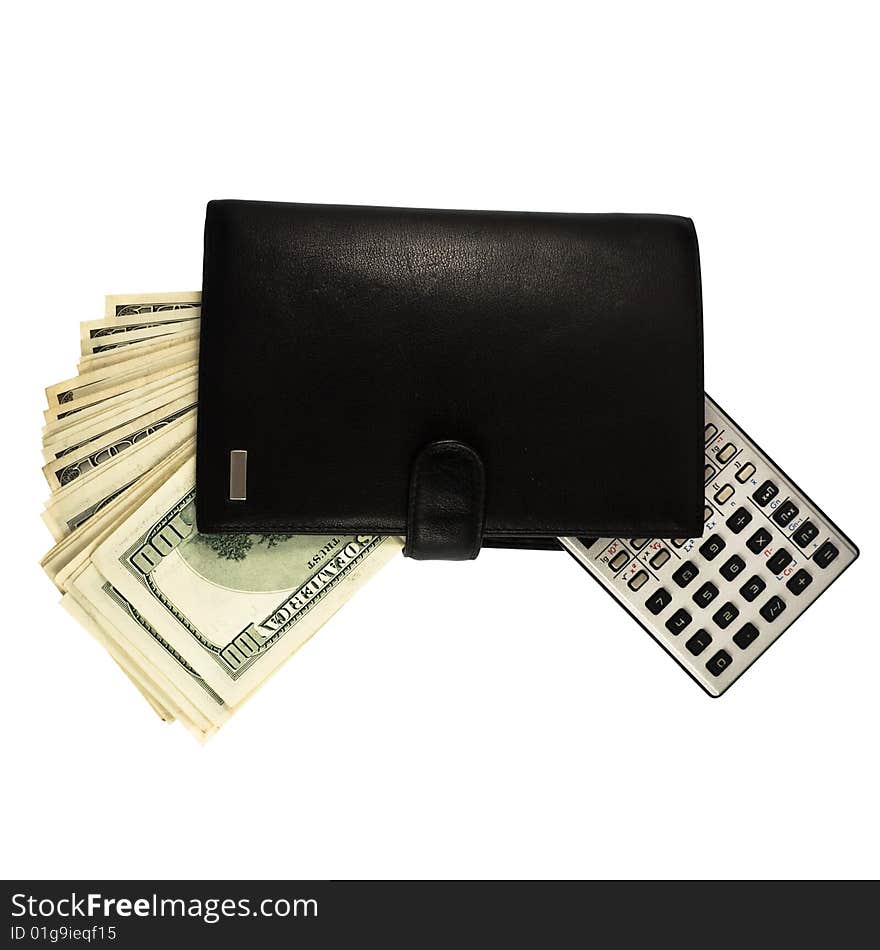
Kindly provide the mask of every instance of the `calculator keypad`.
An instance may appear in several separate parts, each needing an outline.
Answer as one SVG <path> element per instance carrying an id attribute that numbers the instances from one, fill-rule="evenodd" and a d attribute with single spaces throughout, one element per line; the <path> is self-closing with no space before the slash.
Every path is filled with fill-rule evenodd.
<path id="1" fill-rule="evenodd" d="M 672 576 L 674 581 L 679 587 L 684 588 L 699 575 L 699 569 L 692 561 L 684 561 L 675 571 Z"/>
<path id="2" fill-rule="evenodd" d="M 811 521 L 808 520 L 803 522 L 802 526 L 792 534 L 793 539 L 798 546 L 805 549 L 819 534 L 819 528 Z"/>
<path id="3" fill-rule="evenodd" d="M 726 520 L 726 525 L 734 534 L 738 534 L 743 531 L 746 526 L 751 522 L 753 517 L 751 512 L 746 507 L 740 507 Z"/>
<path id="4" fill-rule="evenodd" d="M 754 575 L 740 588 L 739 592 L 743 599 L 750 603 L 754 601 L 766 588 L 766 582 L 758 575 Z"/>
<path id="5" fill-rule="evenodd" d="M 772 539 L 772 535 L 766 527 L 761 527 L 747 540 L 747 546 L 753 554 L 760 554 L 770 543 Z"/>
<path id="6" fill-rule="evenodd" d="M 721 695 L 859 555 L 857 549 L 707 396 L 706 400 L 704 529 L 701 539 L 593 539 L 561 538 L 563 545 L 598 579 L 712 696 Z"/>
<path id="7" fill-rule="evenodd" d="M 698 656 L 712 643 L 712 637 L 706 630 L 700 629 L 688 639 L 685 645 L 687 650 L 694 656 Z"/>
<path id="8" fill-rule="evenodd" d="M 718 596 L 719 592 L 718 588 L 710 581 L 705 581 L 693 595 L 693 602 L 700 607 L 707 607 Z"/>

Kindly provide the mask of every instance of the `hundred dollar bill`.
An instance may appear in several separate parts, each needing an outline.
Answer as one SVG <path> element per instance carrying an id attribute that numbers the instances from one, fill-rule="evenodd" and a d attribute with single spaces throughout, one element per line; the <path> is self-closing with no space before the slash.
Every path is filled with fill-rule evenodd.
<path id="1" fill-rule="evenodd" d="M 123 399 L 108 410 L 80 424 L 72 425 L 44 437 L 44 461 L 49 464 L 74 453 L 83 454 L 93 448 L 99 440 L 105 441 L 121 427 L 134 424 L 145 415 L 172 405 L 182 399 L 189 404 L 195 404 L 197 397 L 197 383 L 194 373 L 191 378 L 147 392 L 141 390 L 127 399 Z"/>
<path id="2" fill-rule="evenodd" d="M 80 327 L 80 348 L 82 356 L 126 348 L 135 343 L 164 336 L 190 332 L 197 329 L 200 321 L 196 316 L 182 319 L 142 321 L 127 323 L 111 323 L 104 320 L 81 322 Z M 199 308 L 193 308 L 193 314 L 199 313 Z M 186 314 L 190 311 L 180 311 Z"/>
<path id="3" fill-rule="evenodd" d="M 183 365 L 182 369 L 162 376 L 150 383 L 107 399 L 72 416 L 43 427 L 43 449 L 57 451 L 79 445 L 96 435 L 115 427 L 122 420 L 134 418 L 150 407 L 166 404 L 191 387 L 194 392 L 197 387 L 197 369 L 194 362 Z"/>
<path id="4" fill-rule="evenodd" d="M 131 317 L 146 314 L 188 309 L 201 306 L 201 294 L 198 290 L 190 292 L 175 292 L 111 295 L 105 296 L 105 318 L 109 320 L 125 320 Z"/>
<path id="5" fill-rule="evenodd" d="M 199 334 L 197 330 L 189 332 L 171 334 L 135 342 L 123 348 L 110 350 L 81 357 L 77 365 L 77 371 L 81 376 L 99 370 L 108 370 L 112 373 L 120 373 L 130 365 L 132 360 L 142 357 L 153 358 L 163 356 L 165 352 L 173 347 L 177 350 L 180 363 L 193 361 L 198 356 Z M 179 345 L 186 344 L 185 348 Z"/>
<path id="6" fill-rule="evenodd" d="M 145 684 L 150 693 L 202 739 L 207 738 L 229 718 L 232 709 L 206 685 L 199 673 L 185 661 L 131 604 L 89 564 L 74 580 L 69 594 L 96 624 L 104 638 L 115 647 L 117 653 L 129 661 L 134 679 Z"/>
<path id="7" fill-rule="evenodd" d="M 160 357 L 146 356 L 126 362 L 123 369 L 115 372 L 110 368 L 93 372 L 57 383 L 47 388 L 46 393 L 49 407 L 44 414 L 48 425 L 72 416 L 116 395 L 132 391 L 182 370 L 187 365 L 181 362 L 181 358 L 193 361 L 192 348 L 186 341 L 165 349 Z"/>
<path id="8" fill-rule="evenodd" d="M 195 439 L 189 439 L 136 481 L 127 491 L 118 494 L 54 546 L 41 561 L 41 565 L 57 588 L 64 593 L 68 588 L 69 580 L 87 563 L 98 546 L 126 517 L 137 509 L 167 478 L 185 460 L 193 456 L 195 449 Z"/>
<path id="9" fill-rule="evenodd" d="M 194 441 L 190 440 L 137 482 L 131 490 L 118 497 L 52 549 L 41 563 L 63 594 L 62 604 L 105 648 L 161 717 L 167 721 L 177 719 L 203 741 L 223 723 L 232 711 L 201 685 L 197 673 L 182 666 L 172 652 L 166 653 L 159 638 L 151 638 L 149 630 L 95 571 L 91 562 L 91 554 L 123 518 L 147 498 L 194 450 Z M 143 653 L 143 643 L 159 653 L 159 667 Z M 163 658 L 171 671 L 160 668 Z"/>
<path id="10" fill-rule="evenodd" d="M 65 594 L 60 603 L 74 619 L 88 632 L 93 636 L 125 674 L 151 707 L 164 722 L 173 722 L 177 717 L 176 711 L 172 711 L 172 704 L 156 683 L 152 682 L 144 671 L 136 666 L 133 660 L 108 637 L 103 630 L 95 621 L 85 607 L 78 602 L 73 594 Z"/>
<path id="11" fill-rule="evenodd" d="M 229 716 L 231 711 L 218 707 L 221 711 L 217 720 L 204 716 L 197 706 L 156 667 L 124 638 L 110 620 L 103 615 L 78 585 L 83 584 L 83 590 L 94 587 L 102 598 L 102 580 L 90 566 L 77 580 L 77 585 L 61 599 L 62 606 L 94 637 L 121 669 L 163 721 L 170 722 L 177 720 L 202 742 L 209 738 Z M 117 622 L 122 618 L 114 617 Z"/>
<path id="12" fill-rule="evenodd" d="M 179 399 L 172 403 L 149 412 L 117 427 L 87 442 L 78 449 L 70 452 L 63 452 L 61 456 L 44 466 L 43 472 L 53 493 L 88 473 L 111 461 L 127 450 L 140 443 L 152 434 L 188 414 L 195 415 L 196 403 L 194 396 Z"/>
<path id="13" fill-rule="evenodd" d="M 402 548 L 402 538 L 376 536 L 200 535 L 195 526 L 195 461 L 188 460 L 101 545 L 92 557 L 97 570 L 142 617 L 160 634 L 227 704 L 238 705 L 347 601 L 359 587 Z"/>
<path id="14" fill-rule="evenodd" d="M 43 518 L 57 542 L 85 522 L 109 502 L 130 487 L 140 477 L 152 469 L 175 449 L 195 436 L 196 424 L 194 415 L 190 414 L 174 421 L 145 438 L 122 455 L 84 475 L 58 490 L 50 499 L 43 514 Z"/>

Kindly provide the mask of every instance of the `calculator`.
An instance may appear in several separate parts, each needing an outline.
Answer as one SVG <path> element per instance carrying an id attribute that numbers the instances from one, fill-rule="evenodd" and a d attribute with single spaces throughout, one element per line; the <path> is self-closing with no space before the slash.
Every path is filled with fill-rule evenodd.
<path id="1" fill-rule="evenodd" d="M 663 646 L 712 697 L 720 696 L 858 557 L 858 548 L 709 397 L 705 398 L 704 534 L 696 539 L 612 538 L 560 537 L 561 544 Z"/>

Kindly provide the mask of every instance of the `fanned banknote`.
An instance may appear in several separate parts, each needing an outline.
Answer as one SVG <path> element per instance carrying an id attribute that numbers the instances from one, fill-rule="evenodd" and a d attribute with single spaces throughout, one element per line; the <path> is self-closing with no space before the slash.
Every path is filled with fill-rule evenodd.
<path id="1" fill-rule="evenodd" d="M 402 538 L 378 536 L 201 535 L 196 527 L 194 441 L 197 407 L 197 368 L 200 294 L 189 292 L 106 297 L 104 319 L 85 322 L 80 327 L 80 374 L 46 389 L 49 406 L 43 433 L 44 474 L 52 493 L 42 516 L 57 542 L 41 563 L 63 595 L 63 606 L 98 641 L 163 721 L 179 720 L 200 740 L 210 737 L 252 693 L 402 547 Z"/>

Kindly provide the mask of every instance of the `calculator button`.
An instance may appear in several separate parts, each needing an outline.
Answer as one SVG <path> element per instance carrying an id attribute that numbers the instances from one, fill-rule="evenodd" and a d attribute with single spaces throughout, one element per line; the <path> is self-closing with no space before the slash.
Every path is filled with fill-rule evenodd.
<path id="1" fill-rule="evenodd" d="M 700 546 L 699 551 L 705 559 L 710 561 L 715 559 L 726 546 L 724 540 L 716 534 L 711 536 Z"/>
<path id="2" fill-rule="evenodd" d="M 632 547 L 636 550 L 640 550 L 651 539 L 645 538 L 635 538 L 631 539 L 630 538 Z"/>
<path id="3" fill-rule="evenodd" d="M 779 575 L 792 561 L 792 555 L 784 548 L 778 551 L 769 558 L 767 562 L 767 567 L 770 572 L 775 575 Z"/>
<path id="4" fill-rule="evenodd" d="M 616 572 L 622 568 L 630 559 L 628 554 L 624 551 L 619 551 L 609 562 L 609 567 Z"/>
<path id="5" fill-rule="evenodd" d="M 718 504 L 724 504 L 734 495 L 734 488 L 729 483 L 722 486 L 722 488 L 715 494 L 714 499 Z"/>
<path id="6" fill-rule="evenodd" d="M 726 629 L 739 615 L 739 609 L 732 603 L 727 601 L 713 616 L 714 622 L 722 629 Z"/>
<path id="7" fill-rule="evenodd" d="M 758 631 L 754 624 L 748 622 L 732 637 L 734 643 L 741 649 L 746 649 L 758 636 Z"/>
<path id="8" fill-rule="evenodd" d="M 692 598 L 694 602 L 700 606 L 704 607 L 711 603 L 719 593 L 718 588 L 712 582 L 707 581 L 696 591 Z"/>
<path id="9" fill-rule="evenodd" d="M 713 424 L 710 423 L 705 425 L 704 435 L 705 437 L 705 443 L 707 444 L 715 438 L 719 431 L 717 427 Z"/>
<path id="10" fill-rule="evenodd" d="M 726 525 L 733 533 L 738 534 L 752 521 L 752 514 L 744 507 L 740 507 L 726 520 Z"/>
<path id="11" fill-rule="evenodd" d="M 830 541 L 826 541 L 815 554 L 813 559 L 821 568 L 825 568 L 836 559 L 839 553 L 837 547 Z"/>
<path id="12" fill-rule="evenodd" d="M 768 602 L 760 608 L 760 613 L 768 622 L 774 620 L 785 610 L 786 604 L 778 595 L 773 595 Z"/>
<path id="13" fill-rule="evenodd" d="M 677 585 L 682 588 L 686 587 L 699 573 L 697 566 L 690 561 L 686 561 L 674 572 L 672 576 Z"/>
<path id="14" fill-rule="evenodd" d="M 685 543 L 687 539 L 673 539 L 671 543 L 676 548 L 681 548 Z"/>
<path id="15" fill-rule="evenodd" d="M 728 442 L 717 452 L 717 458 L 721 463 L 726 463 L 735 456 L 738 450 L 733 444 Z"/>
<path id="16" fill-rule="evenodd" d="M 756 468 L 754 464 L 750 462 L 746 462 L 738 471 L 735 476 L 740 483 L 744 483 L 750 479 L 755 474 Z"/>
<path id="17" fill-rule="evenodd" d="M 754 575 L 738 590 L 742 597 L 748 602 L 753 602 L 766 588 L 766 584 L 762 578 L 758 575 Z"/>
<path id="18" fill-rule="evenodd" d="M 800 595 L 812 582 L 812 576 L 804 569 L 800 569 L 787 581 L 786 588 L 796 595 Z"/>
<path id="19" fill-rule="evenodd" d="M 752 497 L 761 507 L 765 507 L 778 493 L 778 487 L 772 481 L 767 480 L 753 493 Z"/>
<path id="20" fill-rule="evenodd" d="M 690 614 L 683 608 L 679 608 L 666 622 L 665 626 L 673 635 L 677 635 L 689 625 L 692 619 Z"/>
<path id="21" fill-rule="evenodd" d="M 720 569 L 721 574 L 727 581 L 732 581 L 739 575 L 746 565 L 744 560 L 738 555 L 734 554 L 728 560 Z"/>
<path id="22" fill-rule="evenodd" d="M 709 482 L 716 472 L 716 468 L 710 464 L 706 464 L 704 467 L 704 483 Z"/>
<path id="23" fill-rule="evenodd" d="M 689 638 L 685 645 L 692 655 L 697 656 L 705 650 L 707 646 L 711 644 L 712 640 L 710 635 L 705 629 L 700 629 Z"/>
<path id="24" fill-rule="evenodd" d="M 732 663 L 732 658 L 728 652 L 722 649 L 717 652 L 706 664 L 706 667 L 711 674 L 717 677 Z"/>
<path id="25" fill-rule="evenodd" d="M 796 517 L 799 512 L 798 507 L 789 499 L 781 504 L 772 514 L 772 519 L 781 527 L 785 527 Z"/>
<path id="26" fill-rule="evenodd" d="M 747 546 L 752 553 L 759 554 L 770 543 L 772 537 L 768 530 L 764 528 L 759 528 L 746 542 Z"/>
<path id="27" fill-rule="evenodd" d="M 659 588 L 644 604 L 653 615 L 658 615 L 672 600 L 671 594 L 664 588 Z"/>
<path id="28" fill-rule="evenodd" d="M 656 569 L 662 567 L 671 557 L 669 550 L 667 548 L 663 548 L 656 552 L 650 560 L 650 565 Z"/>
<path id="29" fill-rule="evenodd" d="M 815 524 L 811 521 L 807 520 L 793 533 L 792 538 L 799 547 L 804 548 L 819 535 L 819 530 Z"/>
<path id="30" fill-rule="evenodd" d="M 707 503 L 704 507 L 704 523 L 708 521 L 713 515 L 713 510 Z"/>
<path id="31" fill-rule="evenodd" d="M 634 591 L 638 591 L 644 584 L 648 580 L 649 576 L 644 570 L 639 570 L 628 582 L 629 588 Z"/>

